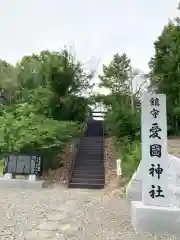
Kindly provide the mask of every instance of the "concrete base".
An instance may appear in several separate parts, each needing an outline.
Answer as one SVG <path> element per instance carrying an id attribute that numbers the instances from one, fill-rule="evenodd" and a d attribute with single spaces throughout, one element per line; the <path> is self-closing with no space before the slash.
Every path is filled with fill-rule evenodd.
<path id="1" fill-rule="evenodd" d="M 47 187 L 48 187 L 48 182 L 39 180 L 35 181 L 23 179 L 12 179 L 4 178 L 0 178 L 0 188 L 1 186 L 4 187 L 19 187 L 29 189 L 41 189 Z"/>
<path id="2" fill-rule="evenodd" d="M 142 199 L 142 182 L 140 180 L 136 180 L 132 179 L 128 184 L 126 190 L 126 197 L 131 201 L 141 201 Z"/>
<path id="3" fill-rule="evenodd" d="M 133 226 L 138 233 L 142 233 L 161 234 L 171 234 L 180 235 L 180 208 L 171 208 L 163 207 L 149 206 L 145 205 L 141 202 L 137 201 L 132 201 L 131 204 L 131 222 Z"/>
<path id="4" fill-rule="evenodd" d="M 168 187 L 168 194 L 169 202 L 171 206 L 180 208 L 180 187 L 179 187 L 172 185 L 169 184 Z"/>
<path id="5" fill-rule="evenodd" d="M 7 179 L 12 179 L 13 178 L 12 173 L 6 173 L 5 175 L 4 173 L 4 178 Z"/>
<path id="6" fill-rule="evenodd" d="M 37 181 L 37 176 L 35 175 L 29 175 L 28 178 L 29 181 Z"/>

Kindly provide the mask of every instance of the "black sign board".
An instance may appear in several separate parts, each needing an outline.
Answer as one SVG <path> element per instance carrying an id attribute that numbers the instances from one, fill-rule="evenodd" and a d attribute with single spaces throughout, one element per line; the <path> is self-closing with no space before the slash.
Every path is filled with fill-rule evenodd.
<path id="1" fill-rule="evenodd" d="M 41 156 L 33 154 L 29 155 L 25 154 L 15 154 L 11 155 L 8 155 L 5 160 L 5 164 L 4 173 L 11 173 L 17 175 L 28 175 L 32 174 L 40 176 L 42 175 L 42 161 Z"/>

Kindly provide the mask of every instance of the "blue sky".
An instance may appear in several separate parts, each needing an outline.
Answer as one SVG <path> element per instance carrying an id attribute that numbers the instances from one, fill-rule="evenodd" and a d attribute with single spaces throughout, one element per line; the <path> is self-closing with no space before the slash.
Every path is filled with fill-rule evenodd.
<path id="1" fill-rule="evenodd" d="M 131 57 L 133 66 L 144 71 L 148 71 L 148 62 L 153 53 L 153 43 L 161 32 L 164 25 L 168 22 L 168 18 L 173 18 L 178 15 L 176 9 L 178 1 L 174 0 L 81 0 L 14 0 L 0 0 L 0 27 L 1 31 L 0 48 L 0 58 L 4 59 L 12 63 L 16 62 L 21 56 L 34 52 L 38 52 L 44 49 L 57 50 L 66 45 L 70 45 L 74 46 L 77 57 L 84 62 L 92 59 L 89 63 L 88 67 L 94 67 L 100 59 L 100 62 L 98 70 L 101 71 L 102 63 L 108 63 L 114 54 L 117 52 L 121 53 L 126 52 Z"/>

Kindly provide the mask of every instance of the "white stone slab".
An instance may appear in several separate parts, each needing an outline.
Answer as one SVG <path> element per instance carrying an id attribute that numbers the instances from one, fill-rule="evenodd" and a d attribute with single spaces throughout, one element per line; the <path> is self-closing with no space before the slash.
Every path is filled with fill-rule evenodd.
<path id="1" fill-rule="evenodd" d="M 171 207 L 175 206 L 173 207 L 180 207 L 180 187 L 173 185 L 169 184 L 168 187 L 168 196 L 170 204 L 169 206 Z"/>
<path id="2" fill-rule="evenodd" d="M 168 155 L 169 157 L 168 156 L 169 166 L 169 176 L 170 184 L 173 184 L 180 187 L 180 159 L 172 155 Z"/>
<path id="3" fill-rule="evenodd" d="M 153 206 L 149 206 L 145 205 L 141 202 L 137 201 L 132 201 L 131 204 L 131 222 L 136 231 L 140 233 L 145 233 L 145 232 L 153 234 L 166 234 L 164 233 L 180 235 L 180 208 L 172 208 Z"/>
<path id="4" fill-rule="evenodd" d="M 6 173 L 5 175 L 4 173 L 4 178 L 7 179 L 12 179 L 13 178 L 12 173 Z"/>
<path id="5" fill-rule="evenodd" d="M 139 180 L 131 180 L 128 184 L 126 190 L 126 197 L 131 201 L 141 201 L 142 199 L 142 182 Z"/>
<path id="6" fill-rule="evenodd" d="M 15 187 L 35 189 L 41 189 L 47 187 L 48 187 L 48 182 L 44 181 L 31 181 L 24 179 L 12 179 L 0 178 L 0 188 L 1 186 L 4 187 Z"/>

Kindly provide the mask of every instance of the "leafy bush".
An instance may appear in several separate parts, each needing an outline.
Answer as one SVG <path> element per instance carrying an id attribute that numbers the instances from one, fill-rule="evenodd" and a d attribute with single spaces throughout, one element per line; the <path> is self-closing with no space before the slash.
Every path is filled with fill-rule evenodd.
<path id="1" fill-rule="evenodd" d="M 112 111 L 108 113 L 107 118 L 106 125 L 111 128 L 110 130 L 110 134 L 115 137 L 116 141 L 116 146 L 117 152 L 121 159 L 123 179 L 126 181 L 130 179 L 137 168 L 141 158 L 141 154 L 140 133 L 140 124 L 139 117 L 138 115 L 134 115 L 130 112 L 128 108 L 126 110 L 120 107 L 119 108 L 115 107 Z"/>
<path id="2" fill-rule="evenodd" d="M 3 174 L 4 165 L 4 161 L 2 160 L 0 160 L 0 176 L 4 175 Z"/>
<path id="3" fill-rule="evenodd" d="M 131 109 L 127 108 L 127 106 L 124 106 L 120 104 L 116 103 L 114 107 L 107 115 L 106 120 L 106 125 L 111 129 L 109 129 L 112 135 L 118 137 L 116 138 L 121 139 L 128 136 L 129 140 L 133 140 L 139 138 L 140 136 L 140 120 L 138 114 L 132 114 Z"/>
<path id="4" fill-rule="evenodd" d="M 140 133 L 140 115 L 138 111 L 132 112 L 131 105 L 120 99 L 121 96 L 118 96 L 119 98 L 113 98 L 111 110 L 107 113 L 105 121 L 106 121 L 106 132 L 107 132 L 116 139 L 115 142 L 117 152 L 121 159 L 122 163 L 122 171 L 124 180 L 129 180 L 136 169 L 139 163 L 141 156 Z"/>
<path id="5" fill-rule="evenodd" d="M 20 109 L 13 111 L 15 112 L 4 113 L 4 115 L 0 117 L 0 144 L 1 154 L 16 152 L 26 153 L 29 152 L 39 152 L 43 157 L 46 167 L 50 167 L 53 159 L 57 153 L 61 152 L 64 146 L 76 136 L 81 133 L 82 124 L 74 122 L 70 122 L 58 121 L 51 119 L 45 118 L 40 115 L 36 115 L 32 112 L 26 116 L 25 114 L 16 114 L 20 112 Z"/>
<path id="6" fill-rule="evenodd" d="M 92 77 L 91 70 L 89 73 L 83 69 L 83 64 L 78 61 L 66 48 L 59 52 L 42 51 L 41 53 L 23 57 L 14 67 L 0 60 L 0 76 L 1 80 L 0 87 L 0 93 L 1 95 L 6 93 L 8 101 L 2 103 L 0 110 L 0 154 L 4 155 L 15 152 L 20 153 L 38 152 L 43 156 L 45 168 L 51 167 L 57 156 L 61 154 L 65 145 L 71 141 L 81 133 L 88 114 L 88 101 L 83 96 L 85 91 L 91 89 L 90 81 Z"/>
<path id="7" fill-rule="evenodd" d="M 141 145 L 140 141 L 132 141 L 134 142 L 124 145 L 126 144 L 123 144 L 119 145 L 118 150 L 118 152 L 121 157 L 121 165 L 122 169 L 123 177 L 125 177 L 125 179 L 129 180 L 132 176 L 134 172 L 137 168 L 141 159 Z"/>

